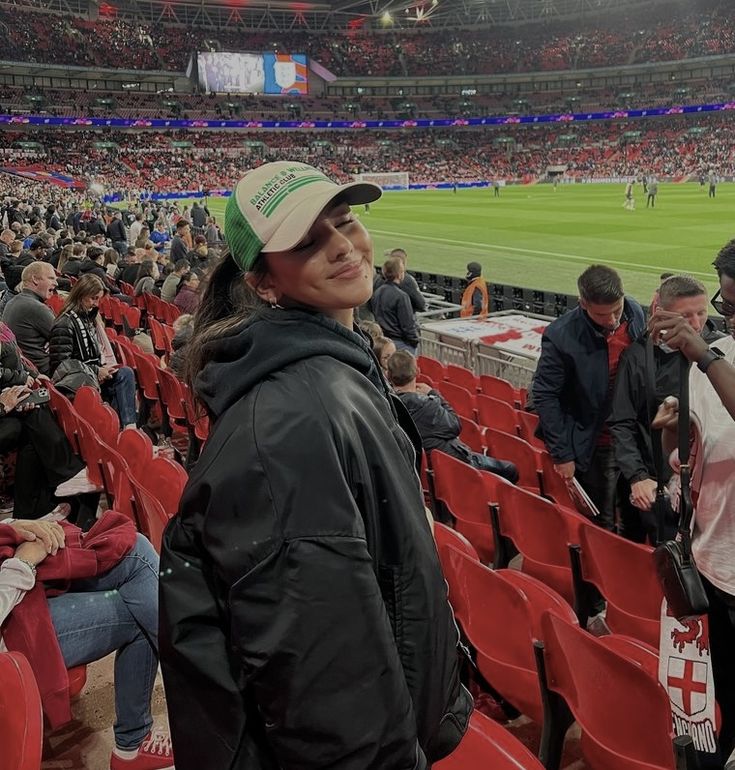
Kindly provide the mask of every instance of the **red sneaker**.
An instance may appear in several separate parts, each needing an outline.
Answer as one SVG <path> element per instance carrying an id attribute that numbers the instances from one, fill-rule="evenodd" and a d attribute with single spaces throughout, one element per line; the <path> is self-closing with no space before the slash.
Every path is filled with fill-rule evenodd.
<path id="1" fill-rule="evenodd" d="M 118 756 L 113 752 L 110 762 L 110 770 L 175 770 L 173 754 L 170 737 L 166 732 L 156 731 L 149 734 L 144 740 L 138 752 L 137 756 L 131 759 L 124 759 Z"/>

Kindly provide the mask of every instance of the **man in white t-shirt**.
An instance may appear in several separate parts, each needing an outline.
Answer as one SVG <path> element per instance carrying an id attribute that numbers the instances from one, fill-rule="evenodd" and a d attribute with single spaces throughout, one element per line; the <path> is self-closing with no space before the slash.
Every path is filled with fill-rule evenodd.
<path id="1" fill-rule="evenodd" d="M 693 552 L 709 598 L 710 647 L 716 695 L 723 716 L 719 739 L 723 755 L 729 758 L 725 770 L 735 770 L 735 594 L 735 338 L 735 240 L 731 240 L 719 253 L 714 263 L 721 286 L 712 301 L 714 308 L 725 318 L 731 336 L 717 341 L 710 348 L 682 317 L 658 309 L 652 318 L 649 328 L 655 340 L 665 340 L 667 345 L 682 352 L 693 364 L 690 375 L 690 406 L 694 438 L 690 460 L 693 469 L 692 488 L 695 510 L 693 537 Z M 676 428 L 677 404 L 664 402 L 654 424 L 667 428 L 670 436 Z"/>

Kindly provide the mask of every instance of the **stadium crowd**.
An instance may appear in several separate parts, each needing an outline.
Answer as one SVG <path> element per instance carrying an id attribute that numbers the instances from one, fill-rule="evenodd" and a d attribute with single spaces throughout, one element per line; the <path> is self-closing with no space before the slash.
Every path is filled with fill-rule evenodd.
<path id="1" fill-rule="evenodd" d="M 296 101 L 279 97 L 210 95 L 182 93 L 164 95 L 137 91 L 104 92 L 95 90 L 0 87 L 0 113 L 17 115 L 30 114 L 64 117 L 110 117 L 139 120 L 180 118 L 192 120 L 268 120 L 279 121 L 427 119 L 525 114 L 578 113 L 647 107 L 671 107 L 692 104 L 730 102 L 730 81 L 708 79 L 685 82 L 644 83 L 627 90 L 607 88 L 576 89 L 572 92 L 552 92 L 528 94 L 520 90 L 509 90 L 496 94 L 479 93 L 471 96 L 453 95 L 386 97 L 355 95 L 348 97 L 301 97 Z"/>
<path id="2" fill-rule="evenodd" d="M 138 191 L 191 191 L 229 188 L 249 166 L 289 157 L 315 164 L 343 182 L 359 173 L 409 172 L 412 184 L 462 181 L 544 179 L 550 166 L 563 168 L 565 177 L 575 180 L 635 176 L 642 172 L 672 178 L 696 177 L 713 169 L 722 177 L 735 174 L 735 154 L 732 127 L 727 115 L 693 119 L 678 116 L 636 121 L 517 126 L 505 130 L 477 128 L 386 131 L 323 131 L 303 142 L 303 132 L 231 132 L 203 131 L 173 132 L 109 132 L 104 135 L 108 147 L 99 147 L 100 134 L 79 130 L 72 133 L 55 130 L 0 133 L 0 158 L 5 157 L 4 166 L 43 172 L 58 172 L 79 181 L 82 186 L 101 185 L 106 193 Z M 20 150 L 17 141 L 37 141 L 42 148 Z"/>
<path id="3" fill-rule="evenodd" d="M 505 27 L 450 33 L 443 31 L 375 31 L 337 34 L 298 30 L 284 33 L 182 28 L 162 22 L 154 25 L 119 19 L 92 21 L 69 16 L 60 16 L 57 24 L 48 24 L 48 16 L 29 9 L 0 10 L 0 25 L 11 60 L 117 68 L 122 61 L 129 69 L 185 71 L 192 53 L 215 45 L 223 50 L 270 51 L 306 53 L 339 76 L 414 76 L 562 70 L 681 59 L 732 53 L 735 49 L 735 26 L 726 0 L 713 0 L 694 9 L 682 8 L 653 24 L 645 11 L 609 17 L 603 23 L 589 18 L 570 28 L 569 22 L 536 24 L 511 28 L 511 35 Z"/>

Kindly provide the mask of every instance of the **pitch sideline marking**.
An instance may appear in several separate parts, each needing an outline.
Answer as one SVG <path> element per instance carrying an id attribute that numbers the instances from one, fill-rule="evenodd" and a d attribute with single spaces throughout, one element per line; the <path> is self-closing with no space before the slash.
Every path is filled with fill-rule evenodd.
<path id="1" fill-rule="evenodd" d="M 518 252 L 525 254 L 561 257 L 572 261 L 593 263 L 593 258 L 565 253 L 537 250 L 519 247 L 514 247 L 496 244 L 474 242 L 396 232 L 375 229 L 371 227 L 368 232 L 383 235 L 394 236 L 409 239 L 431 241 L 457 245 Z M 606 259 L 605 264 L 662 272 L 672 268 L 623 261 Z M 688 274 L 713 279 L 713 274 L 708 272 L 686 271 Z"/>

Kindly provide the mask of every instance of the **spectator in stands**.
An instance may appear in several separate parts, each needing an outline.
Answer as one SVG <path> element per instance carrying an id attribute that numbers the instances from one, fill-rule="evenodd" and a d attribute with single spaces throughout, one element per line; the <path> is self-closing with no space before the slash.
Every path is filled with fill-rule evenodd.
<path id="1" fill-rule="evenodd" d="M 162 770 L 175 766 L 169 735 L 153 729 L 150 705 L 158 662 L 158 557 L 150 543 L 122 515 L 107 513 L 80 544 L 77 528 L 48 521 L 15 520 L 0 525 L 0 625 L 0 650 L 15 649 L 25 653 L 31 662 L 44 700 L 59 675 L 63 680 L 63 669 L 90 663 L 115 652 L 114 684 L 116 713 L 115 744 L 109 763 L 110 770 Z M 72 580 L 53 580 L 54 593 L 25 607 L 25 597 L 38 584 L 62 573 Z M 72 718 L 68 704 L 59 701 L 61 692 L 48 707 L 54 727 Z M 89 575 L 89 553 L 81 561 L 76 554 L 82 550 L 92 551 L 96 569 Z M 35 646 L 22 638 L 31 623 L 37 642 Z M 44 617 L 48 619 L 55 638 L 43 637 Z M 47 558 L 51 572 L 45 571 Z M 57 659 L 62 671 L 55 670 Z"/>
<path id="2" fill-rule="evenodd" d="M 194 201 L 191 208 L 190 217 L 192 226 L 202 232 L 207 222 L 208 213 L 207 209 L 197 201 Z"/>
<path id="3" fill-rule="evenodd" d="M 10 245 L 15 239 L 15 234 L 12 230 L 8 229 L 4 229 L 0 234 L 0 258 L 6 257 L 9 253 L 9 249 Z"/>
<path id="4" fill-rule="evenodd" d="M 380 339 L 385 339 L 380 325 L 373 321 L 365 320 L 359 322 L 360 329 L 368 339 L 373 350 L 375 350 L 375 344 Z"/>
<path id="5" fill-rule="evenodd" d="M 116 281 L 120 272 L 118 265 L 119 255 L 117 249 L 111 248 L 104 251 L 104 256 L 103 267 L 109 279 Z"/>
<path id="6" fill-rule="evenodd" d="M 150 232 L 147 225 L 143 224 L 141 228 L 134 244 L 136 248 L 141 248 L 145 249 L 147 244 L 150 242 L 152 244 L 149 240 Z"/>
<path id="7" fill-rule="evenodd" d="M 376 200 L 381 190 L 368 182 L 337 186 L 305 163 L 266 163 L 246 175 L 228 200 L 225 229 L 231 251 L 212 273 L 189 347 L 187 372 L 215 425 L 192 474 L 177 517 L 168 526 L 161 551 L 161 658 L 178 770 L 241 766 L 246 752 L 252 767 L 358 767 L 362 770 L 426 767 L 453 750 L 466 727 L 472 702 L 458 680 L 457 635 L 416 475 L 415 448 L 398 424 L 385 383 L 364 337 L 353 332 L 353 309 L 366 301 L 372 289 L 372 249 L 369 235 L 349 207 Z M 268 219 L 259 212 L 267 200 L 277 200 Z"/>
<path id="8" fill-rule="evenodd" d="M 391 250 L 388 256 L 391 259 L 397 258 L 401 260 L 403 267 L 403 278 L 398 285 L 409 297 L 413 312 L 426 312 L 426 301 L 419 288 L 415 278 L 407 272 L 407 254 L 405 250 L 400 248 L 396 248 Z M 387 281 L 382 273 L 381 274 L 375 277 L 374 286 L 374 292 Z"/>
<path id="9" fill-rule="evenodd" d="M 90 246 L 87 250 L 85 258 L 80 265 L 78 275 L 81 276 L 88 274 L 94 274 L 102 281 L 107 289 L 109 286 L 109 279 L 104 268 L 104 255 L 105 253 L 103 249 L 95 246 Z M 110 250 L 116 254 L 115 249 Z"/>
<path id="10" fill-rule="evenodd" d="M 132 247 L 128 249 L 126 263 L 122 270 L 119 280 L 129 284 L 134 287 L 139 277 L 144 254 L 143 249 L 139 249 Z"/>
<path id="11" fill-rule="evenodd" d="M 138 279 L 134 287 L 134 295 L 137 296 L 148 293 L 153 293 L 154 288 L 159 275 L 157 264 L 151 260 L 144 260 L 140 266 L 140 271 L 138 275 Z"/>
<path id="12" fill-rule="evenodd" d="M 56 208 L 52 203 L 46 208 L 45 219 L 46 230 L 51 229 L 58 231 L 62 229 L 61 222 L 57 213 Z"/>
<path id="13" fill-rule="evenodd" d="M 496 459 L 474 452 L 458 438 L 462 428 L 460 420 L 449 403 L 441 396 L 440 392 L 423 383 L 416 383 L 418 371 L 415 357 L 407 351 L 398 351 L 387 360 L 388 379 L 411 416 L 422 439 L 423 448 L 428 452 L 437 449 L 479 469 L 494 472 L 514 483 L 518 481 L 518 471 L 512 463 Z"/>
<path id="14" fill-rule="evenodd" d="M 385 336 L 392 340 L 399 350 L 406 350 L 415 355 L 419 342 L 419 332 L 409 296 L 398 287 L 405 277 L 405 270 L 402 260 L 396 256 L 387 260 L 383 266 L 382 272 L 385 283 L 374 292 L 371 303 L 375 320 L 380 326 Z"/>
<path id="15" fill-rule="evenodd" d="M 390 358 L 396 351 L 396 347 L 393 341 L 385 337 L 383 337 L 382 334 L 373 341 L 373 350 L 378 360 L 384 375 L 388 379 L 388 370 L 387 363 Z"/>
<path id="16" fill-rule="evenodd" d="M 21 278 L 22 284 L 21 292 L 10 299 L 3 312 L 2 319 L 12 331 L 23 354 L 37 369 L 43 375 L 50 375 L 48 345 L 54 320 L 54 313 L 45 303 L 57 286 L 56 274 L 52 266 L 44 262 L 34 262 L 23 269 Z"/>
<path id="17" fill-rule="evenodd" d="M 89 274 L 79 279 L 70 292 L 51 330 L 49 344 L 50 366 L 51 374 L 65 359 L 74 359 L 88 365 L 97 377 L 103 398 L 111 404 L 117 413 L 124 428 L 136 427 L 135 378 L 132 369 L 126 366 L 120 366 L 115 359 L 98 312 L 99 303 L 105 292 L 104 284 L 97 276 Z"/>
<path id="18" fill-rule="evenodd" d="M 467 273 L 465 279 L 468 283 L 462 295 L 460 316 L 464 318 L 472 316 L 486 317 L 488 312 L 488 296 L 487 283 L 482 276 L 482 267 L 480 263 L 476 262 L 471 262 L 467 264 Z"/>
<path id="19" fill-rule="evenodd" d="M 194 326 L 193 322 L 194 316 L 187 314 L 182 314 L 174 321 L 173 326 L 175 333 L 171 344 L 172 348 L 172 353 L 169 359 L 168 366 L 177 376 L 183 379 L 185 377 L 186 359 L 186 346 L 191 338 Z"/>
<path id="20" fill-rule="evenodd" d="M 107 235 L 111 242 L 114 249 L 122 256 L 126 254 L 128 246 L 128 234 L 124 223 L 122 219 L 122 212 L 118 210 L 114 212 L 114 216 L 107 228 Z"/>
<path id="21" fill-rule="evenodd" d="M 164 251 L 166 243 L 171 239 L 166 224 L 162 221 L 158 221 L 155 226 L 155 228 L 151 233 L 150 238 L 153 243 L 155 248 L 159 253 Z"/>
<path id="22" fill-rule="evenodd" d="M 194 314 L 199 306 L 201 299 L 199 288 L 201 280 L 198 274 L 194 271 L 190 271 L 181 278 L 173 304 L 180 309 L 183 313 Z"/>
<path id="23" fill-rule="evenodd" d="M 613 269 L 602 265 L 592 265 L 578 277 L 579 305 L 548 325 L 542 337 L 542 349 L 532 387 L 533 401 L 539 417 L 539 432 L 554 462 L 555 471 L 565 480 L 578 479 L 600 512 L 599 523 L 608 529 L 624 531 L 636 528 L 639 516 L 629 501 L 630 490 L 621 475 L 615 458 L 611 435 L 605 424 L 610 412 L 612 388 L 621 354 L 644 330 L 644 316 L 640 305 L 634 299 L 625 296 L 621 279 Z M 616 501 L 620 508 L 621 520 L 616 527 Z"/>
<path id="24" fill-rule="evenodd" d="M 81 266 L 86 254 L 86 246 L 81 243 L 75 243 L 72 247 L 71 253 L 67 255 L 67 258 L 63 266 L 59 268 L 59 272 L 66 276 L 77 277 L 79 276 Z"/>
<path id="25" fill-rule="evenodd" d="M 710 347 L 684 316 L 659 308 L 649 323 L 653 338 L 683 353 L 692 363 L 689 380 L 693 443 L 690 461 L 692 465 L 692 490 L 695 507 L 692 550 L 709 599 L 709 640 L 716 697 L 721 711 L 722 723 L 718 737 L 723 757 L 729 757 L 725 767 L 735 766 L 735 580 L 735 563 L 732 556 L 735 545 L 732 501 L 735 494 L 735 328 L 735 239 L 721 249 L 714 262 L 719 280 L 719 290 L 711 302 L 717 311 L 725 317 L 729 334 Z M 668 449 L 675 447 L 678 418 L 678 401 L 668 398 L 660 408 L 653 427 L 664 428 L 664 446 Z"/>
<path id="26" fill-rule="evenodd" d="M 197 235 L 194 239 L 194 248 L 188 253 L 187 258 L 194 269 L 199 270 L 205 267 L 211 258 L 214 258 L 215 253 L 211 252 L 207 244 L 206 239 L 203 235 Z"/>
<path id="27" fill-rule="evenodd" d="M 167 302 L 173 302 L 176 296 L 177 290 L 182 278 L 190 272 L 191 266 L 187 259 L 180 259 L 174 265 L 174 269 L 164 280 L 161 290 L 161 299 Z"/>
<path id="28" fill-rule="evenodd" d="M 190 233 L 190 225 L 185 219 L 180 219 L 176 224 L 176 233 L 171 242 L 170 256 L 172 261 L 176 262 L 180 259 L 186 259 L 191 246 L 186 240 Z"/>
<path id="29" fill-rule="evenodd" d="M 133 221 L 128 230 L 128 243 L 129 245 L 137 248 L 139 246 L 138 241 L 139 237 L 144 226 L 142 212 L 137 212 Z"/>
<path id="30" fill-rule="evenodd" d="M 206 227 L 204 233 L 207 244 L 210 248 L 219 244 L 222 239 L 221 234 L 214 217 L 207 217 Z"/>
<path id="31" fill-rule="evenodd" d="M 652 544 L 656 544 L 659 523 L 652 519 L 650 512 L 656 496 L 657 483 L 651 444 L 652 440 L 660 440 L 659 436 L 652 436 L 650 431 L 651 409 L 657 409 L 666 397 L 678 395 L 679 390 L 679 355 L 655 345 L 653 352 L 655 368 L 655 404 L 649 404 L 646 351 L 648 334 L 640 337 L 622 353 L 615 382 L 611 412 L 608 422 L 612 436 L 616 460 L 623 476 L 631 487 L 631 501 L 640 513 L 642 523 L 641 536 L 647 535 Z M 684 317 L 709 345 L 723 336 L 708 319 L 708 299 L 704 285 L 690 275 L 675 275 L 663 281 L 658 292 L 657 307 Z M 673 536 L 677 521 L 669 521 L 661 530 L 664 540 Z M 668 482 L 671 472 L 667 472 L 664 483 Z"/>
<path id="32" fill-rule="evenodd" d="M 21 253 L 18 263 L 25 266 L 36 260 L 45 260 L 48 249 L 45 240 L 38 238 L 34 238 L 27 250 Z"/>

